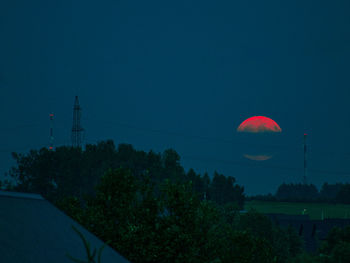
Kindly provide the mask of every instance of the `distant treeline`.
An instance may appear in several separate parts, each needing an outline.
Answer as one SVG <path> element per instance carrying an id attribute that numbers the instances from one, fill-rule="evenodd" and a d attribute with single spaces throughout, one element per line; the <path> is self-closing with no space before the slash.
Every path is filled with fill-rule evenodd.
<path id="1" fill-rule="evenodd" d="M 57 200 L 65 196 L 74 196 L 78 197 L 95 194 L 95 188 L 106 171 L 121 168 L 129 169 L 135 178 L 147 177 L 157 186 L 167 179 L 174 183 L 180 183 L 191 182 L 192 188 L 200 199 L 212 200 L 219 204 L 234 203 L 242 210 L 244 203 L 244 188 L 235 183 L 235 178 L 231 176 L 225 176 L 215 172 L 211 179 L 208 174 L 201 175 L 190 169 L 186 173 L 180 162 L 180 156 L 174 149 L 165 150 L 162 154 L 151 151 L 147 152 L 135 149 L 129 144 L 121 144 L 116 148 L 112 139 L 94 144 L 88 144 L 84 149 L 64 146 L 58 147 L 53 151 L 43 148 L 39 150 L 32 150 L 25 154 L 12 153 L 17 164 L 7 173 L 11 180 L 0 183 L 0 187 L 16 191 L 37 193 L 52 201 Z"/>
<path id="2" fill-rule="evenodd" d="M 252 196 L 247 199 L 253 200 L 276 201 L 299 202 L 326 202 L 331 203 L 350 204 L 350 184 L 346 184 L 340 183 L 332 184 L 324 183 L 319 191 L 314 184 L 287 184 L 283 183 L 283 184 L 279 186 L 275 194 L 262 195 Z"/>

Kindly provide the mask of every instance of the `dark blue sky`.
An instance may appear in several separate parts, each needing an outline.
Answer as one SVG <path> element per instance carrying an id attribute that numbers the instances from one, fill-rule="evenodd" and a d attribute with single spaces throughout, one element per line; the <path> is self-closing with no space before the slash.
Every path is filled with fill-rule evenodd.
<path id="1" fill-rule="evenodd" d="M 350 104 L 350 80 L 349 76 L 350 46 L 350 1 L 203 1 L 124 1 L 112 0 L 94 1 L 86 0 L 34 1 L 13 0 L 0 2 L 0 135 L 0 173 L 6 171 L 12 165 L 10 151 L 25 152 L 32 148 L 47 146 L 49 141 L 49 112 L 55 113 L 55 146 L 69 144 L 74 96 L 78 93 L 83 111 L 82 124 L 86 130 L 86 143 L 112 138 L 116 144 L 124 142 L 133 144 L 136 149 L 162 151 L 167 148 L 174 148 L 182 157 L 182 164 L 187 168 L 192 167 L 200 173 L 217 171 L 236 177 L 238 183 L 244 185 L 248 194 L 274 192 L 281 182 L 299 182 L 303 174 L 303 135 L 305 131 L 309 134 L 309 168 L 308 181 L 319 186 L 324 182 L 348 182 L 350 178 Z M 244 136 L 235 132 L 237 127 L 244 119 L 255 115 L 272 117 L 281 127 L 283 132 L 278 136 Z M 272 152 L 275 156 L 268 161 L 256 162 L 244 159 L 241 154 L 252 151 Z"/>

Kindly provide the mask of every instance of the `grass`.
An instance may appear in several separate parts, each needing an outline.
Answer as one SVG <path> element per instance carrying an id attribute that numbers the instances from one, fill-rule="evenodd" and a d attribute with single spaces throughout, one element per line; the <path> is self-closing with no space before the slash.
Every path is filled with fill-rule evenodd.
<path id="1" fill-rule="evenodd" d="M 294 215 L 302 215 L 303 213 L 309 215 L 310 219 L 317 220 L 324 218 L 350 218 L 350 205 L 337 204 L 315 203 L 302 203 L 282 202 L 260 201 L 245 201 L 245 210 L 249 210 L 253 209 L 259 212 L 264 213 L 278 213 Z"/>

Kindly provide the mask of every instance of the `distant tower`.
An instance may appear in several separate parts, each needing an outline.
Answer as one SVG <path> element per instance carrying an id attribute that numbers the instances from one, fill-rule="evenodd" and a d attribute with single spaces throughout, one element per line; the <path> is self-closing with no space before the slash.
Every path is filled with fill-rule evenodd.
<path id="1" fill-rule="evenodd" d="M 53 122 L 54 114 L 52 113 L 49 114 L 50 120 L 50 130 L 49 145 L 49 149 L 50 151 L 54 149 L 53 143 L 54 145 L 53 129 Z"/>
<path id="2" fill-rule="evenodd" d="M 72 146 L 75 147 L 81 147 L 82 145 L 82 134 L 84 130 L 81 126 L 80 119 L 81 121 L 81 108 L 79 104 L 78 96 L 75 96 L 75 99 L 73 111 L 73 118 L 72 137 Z"/>
<path id="3" fill-rule="evenodd" d="M 304 147 L 304 170 L 303 183 L 306 184 L 307 184 L 307 145 L 306 143 L 307 135 L 308 134 L 304 133 L 304 142 L 303 147 L 304 145 L 303 149 Z"/>

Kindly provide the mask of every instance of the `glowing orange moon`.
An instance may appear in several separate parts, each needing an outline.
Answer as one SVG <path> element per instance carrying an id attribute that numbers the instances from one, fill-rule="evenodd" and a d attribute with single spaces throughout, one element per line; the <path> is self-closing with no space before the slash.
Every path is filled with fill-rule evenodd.
<path id="1" fill-rule="evenodd" d="M 270 118 L 263 116 L 254 116 L 247 119 L 241 123 L 237 129 L 238 132 L 259 133 L 264 132 L 280 132 L 282 131 L 280 127 L 275 121 Z"/>

